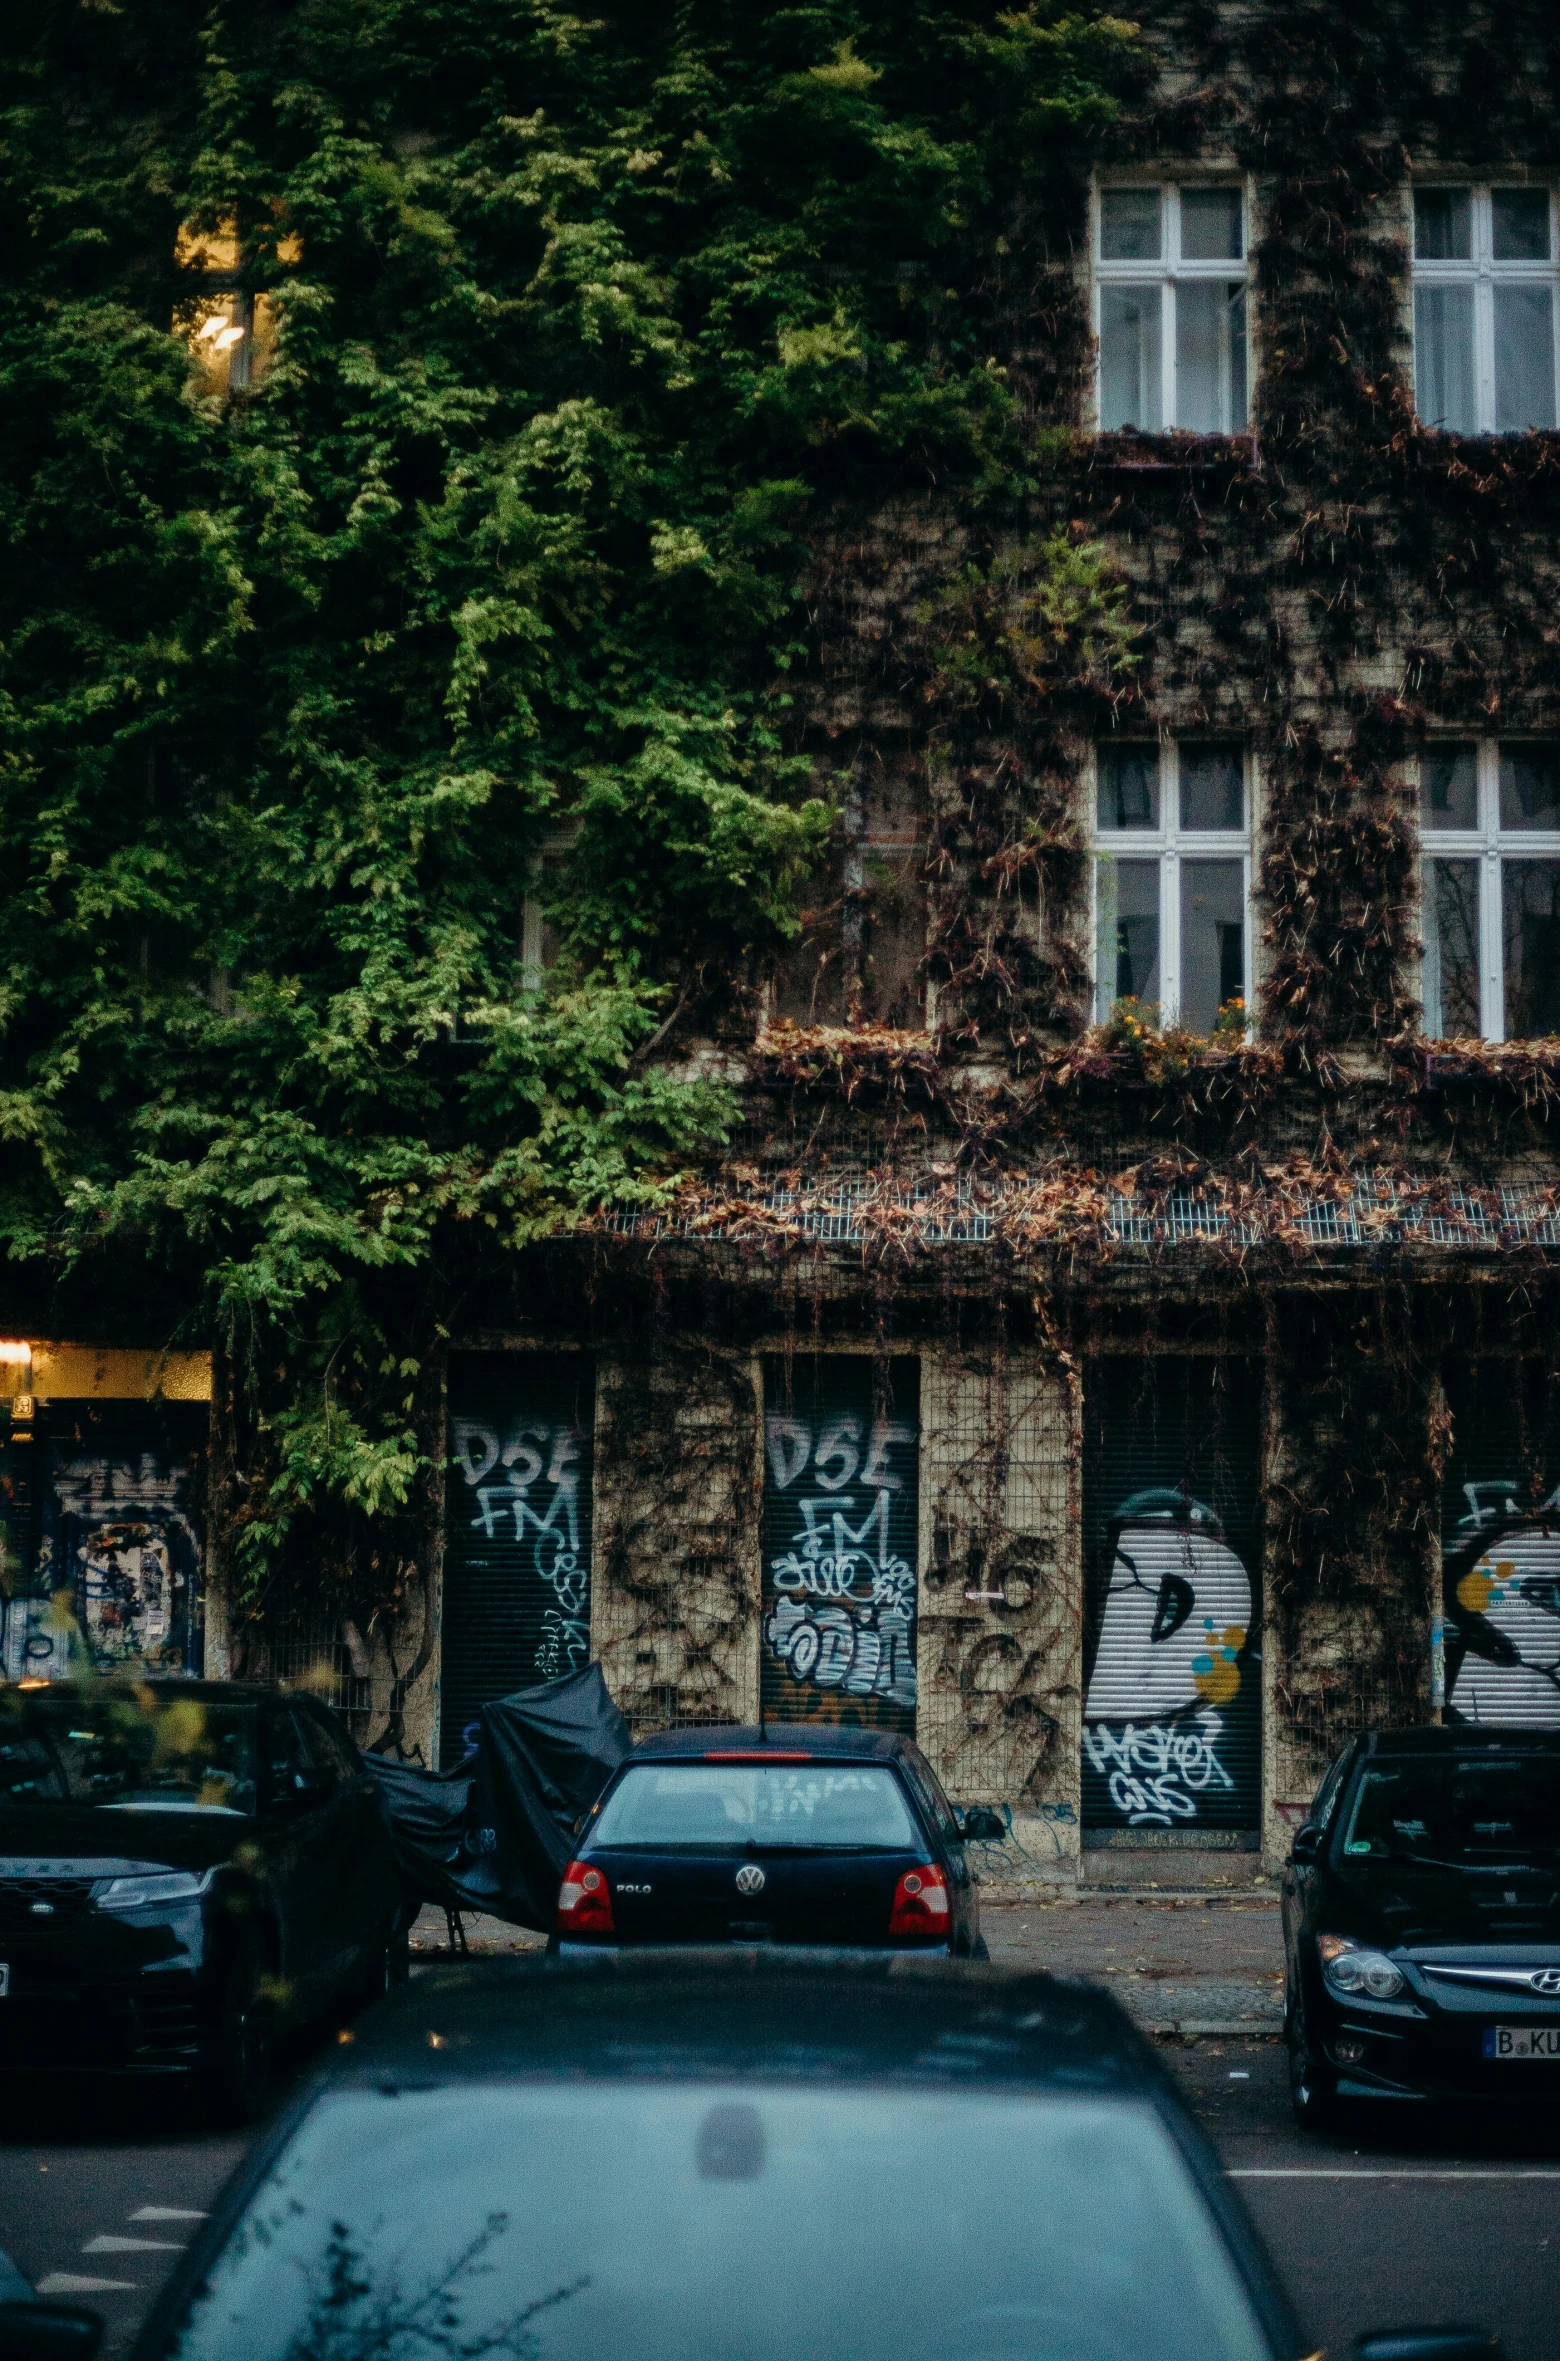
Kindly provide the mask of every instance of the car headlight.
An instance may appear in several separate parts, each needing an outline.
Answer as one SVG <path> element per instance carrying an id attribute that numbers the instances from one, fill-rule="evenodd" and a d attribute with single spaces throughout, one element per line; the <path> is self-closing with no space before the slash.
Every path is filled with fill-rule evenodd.
<path id="1" fill-rule="evenodd" d="M 147 1906 L 195 1899 L 209 1888 L 214 1873 L 209 1870 L 203 1873 L 167 1872 L 112 1877 L 100 1887 L 94 1897 L 98 1907 L 111 1910 L 128 1910 Z"/>
<path id="2" fill-rule="evenodd" d="M 1390 2000 L 1405 1990 L 1405 1977 L 1392 1960 L 1379 1950 L 1361 1946 L 1349 1939 L 1323 1934 L 1316 1939 L 1325 1981 L 1339 1997 Z"/>

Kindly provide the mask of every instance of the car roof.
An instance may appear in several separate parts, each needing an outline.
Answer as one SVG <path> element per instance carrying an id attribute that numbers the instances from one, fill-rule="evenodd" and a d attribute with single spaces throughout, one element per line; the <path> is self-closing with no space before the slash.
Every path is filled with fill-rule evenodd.
<path id="1" fill-rule="evenodd" d="M 44 1697 L 50 1690 L 65 1696 L 97 1695 L 134 1696 L 150 1691 L 158 1698 L 190 1698 L 205 1704 L 258 1704 L 284 1693 L 256 1683 L 199 1680 L 175 1675 L 117 1675 L 3 1684 L 6 1689 Z M 292 1697 L 300 1692 L 285 1692 Z"/>
<path id="2" fill-rule="evenodd" d="M 762 1726 L 708 1725 L 663 1732 L 641 1738 L 630 1761 L 649 1759 L 699 1759 L 726 1753 L 742 1753 L 844 1758 L 854 1760 L 890 1760 L 905 1753 L 907 1741 L 898 1733 L 831 1724 L 770 1724 Z"/>
<path id="3" fill-rule="evenodd" d="M 574 2076 L 903 2081 L 966 2085 L 992 2083 L 1134 2093 L 1162 2101 L 1170 2087 L 1157 2059 L 1109 1995 L 1049 1975 L 910 1956 L 763 1947 L 640 1949 L 582 1960 L 536 1955 L 426 1971 L 372 2014 L 333 2062 L 336 2071 L 381 2085 L 404 2075 L 410 2083 L 560 2072 Z"/>
<path id="4" fill-rule="evenodd" d="M 1373 1756 L 1515 1751 L 1560 1754 L 1560 1729 L 1506 1725 L 1449 1724 L 1383 1731 L 1369 1731 L 1364 1734 L 1363 1751 Z"/>

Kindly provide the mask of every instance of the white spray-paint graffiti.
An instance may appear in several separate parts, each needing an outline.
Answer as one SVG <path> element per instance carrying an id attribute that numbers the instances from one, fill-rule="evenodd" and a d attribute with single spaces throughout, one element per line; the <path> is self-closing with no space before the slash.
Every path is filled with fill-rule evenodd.
<path id="1" fill-rule="evenodd" d="M 916 1701 L 915 1639 L 916 1575 L 894 1534 L 906 1514 L 904 1473 L 894 1457 L 916 1443 L 914 1427 L 888 1419 L 871 1420 L 845 1412 L 814 1421 L 777 1415 L 765 1420 L 770 1493 L 786 1496 L 785 1509 L 798 1520 L 785 1548 L 768 1554 L 768 1588 L 773 1597 L 763 1627 L 767 1644 L 797 1685 L 848 1698 L 877 1698 L 912 1711 Z M 809 1489 L 791 1491 L 808 1476 Z"/>
<path id="2" fill-rule="evenodd" d="M 1446 1551 L 1449 1656 L 1446 1704 L 1455 1719 L 1471 1723 L 1560 1726 L 1560 1490 L 1531 1512 L 1519 1507 L 1517 1484 L 1502 1480 L 1467 1483 L 1462 1489 L 1467 1508 Z"/>
<path id="3" fill-rule="evenodd" d="M 544 1611 L 535 1667 L 542 1680 L 558 1678 L 583 1668 L 589 1661 L 589 1563 L 582 1542 L 580 1479 L 583 1437 L 579 1427 L 522 1416 L 504 1437 L 489 1423 L 460 1417 L 453 1421 L 454 1457 L 477 1505 L 470 1526 L 488 1540 L 509 1539 L 528 1553 L 530 1568 L 552 1601 Z"/>
<path id="4" fill-rule="evenodd" d="M 186 1465 L 143 1454 L 83 1453 L 56 1461 L 51 1472 L 52 1498 L 28 1594 L 9 1600 L 5 1619 L 4 1660 L 6 1677 L 60 1677 L 88 1662 L 100 1671 L 144 1667 L 184 1670 L 201 1555 L 201 1540 L 185 1508 L 191 1473 Z"/>
<path id="5" fill-rule="evenodd" d="M 1224 1539 L 1213 1512 L 1178 1492 L 1153 1489 L 1129 1497 L 1112 1521 L 1113 1547 L 1098 1646 L 1085 1700 L 1083 1741 L 1086 1765 L 1106 1781 L 1111 1805 L 1130 1826 L 1168 1826 L 1195 1821 L 1208 1802 L 1234 1794 L 1236 1782 L 1220 1753 L 1228 1708 L 1240 1693 L 1252 1608 L 1251 1582 L 1245 1566 Z"/>

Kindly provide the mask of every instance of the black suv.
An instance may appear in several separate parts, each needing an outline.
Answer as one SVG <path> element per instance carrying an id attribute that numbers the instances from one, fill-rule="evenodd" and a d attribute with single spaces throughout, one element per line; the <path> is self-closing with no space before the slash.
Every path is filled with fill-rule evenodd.
<path id="1" fill-rule="evenodd" d="M 251 2115 L 265 2100 L 276 2034 L 339 2001 L 383 1986 L 399 1968 L 400 1893 L 377 1791 L 345 1729 L 316 1701 L 230 1683 L 95 1680 L 0 1687 L 0 2068 L 201 2069 L 228 2110 Z"/>
<path id="2" fill-rule="evenodd" d="M 1283 1892 L 1288 2044 L 1294 2112 L 1305 2124 L 1324 2120 L 1341 2100 L 1413 2096 L 1552 2100 L 1560 2077 L 1560 1731 L 1455 1725 L 1362 1735 L 1332 1765 L 1293 1844 Z"/>
<path id="3" fill-rule="evenodd" d="M 957 1816 L 924 1757 L 909 1738 L 848 1728 L 784 1725 L 765 1729 L 705 1727 L 648 1738 L 616 1773 L 592 1811 L 559 1893 L 555 1941 L 564 1950 L 638 1944 L 746 1942 L 916 1949 L 985 1958 L 976 1898 L 964 1852 L 965 1840 L 1005 1834 L 999 1815 L 977 1807 Z"/>

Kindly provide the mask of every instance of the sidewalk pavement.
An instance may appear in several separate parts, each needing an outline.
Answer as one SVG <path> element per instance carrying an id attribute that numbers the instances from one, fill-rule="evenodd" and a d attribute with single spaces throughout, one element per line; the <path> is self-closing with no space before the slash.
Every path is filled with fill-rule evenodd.
<path id="1" fill-rule="evenodd" d="M 1275 2034 L 1282 2028 L 1283 1962 L 1277 1895 L 1248 1889 L 1239 1896 L 1161 1893 L 1012 1900 L 983 1894 L 980 1919 L 994 1962 L 1089 1978 L 1114 1994 L 1145 2032 L 1163 2036 Z M 473 1957 L 511 1954 L 542 1948 L 545 1936 L 473 1913 L 463 1921 L 468 1948 Z M 426 1907 L 411 1934 L 413 1957 L 420 1963 L 450 1956 L 444 1913 Z"/>

